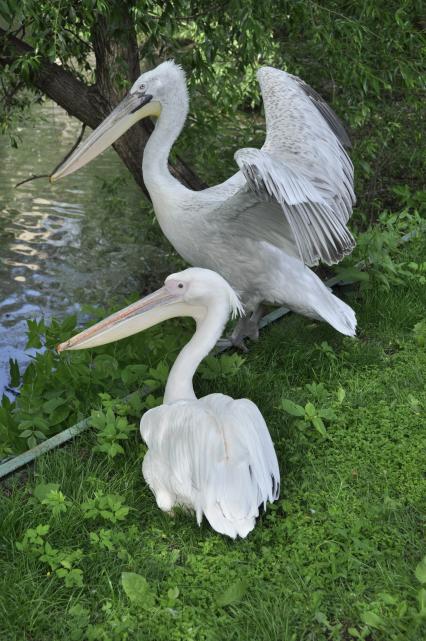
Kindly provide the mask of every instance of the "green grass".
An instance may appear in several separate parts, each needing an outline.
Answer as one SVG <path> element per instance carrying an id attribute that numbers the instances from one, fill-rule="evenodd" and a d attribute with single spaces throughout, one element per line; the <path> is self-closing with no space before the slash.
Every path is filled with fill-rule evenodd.
<path id="1" fill-rule="evenodd" d="M 426 392 L 425 379 L 426 351 L 416 344 L 411 328 L 425 316 L 426 288 L 412 281 L 388 291 L 345 292 L 345 298 L 357 311 L 359 326 L 358 340 L 344 339 L 330 328 L 293 315 L 265 330 L 236 376 L 212 383 L 197 378 L 198 395 L 219 391 L 238 397 L 247 396 L 259 405 L 267 421 L 278 453 L 282 477 L 281 499 L 264 514 L 247 540 L 231 541 L 214 533 L 205 523 L 198 529 L 193 516 L 180 512 L 172 519 L 159 511 L 140 473 L 144 450 L 137 435 L 132 435 L 125 455 L 111 461 L 92 450 L 94 439 L 90 432 L 61 449 L 39 459 L 35 466 L 11 477 L 0 486 L 1 556 L 0 613 L 2 641 L 117 640 L 188 641 L 195 640 L 324 641 L 363 638 L 373 641 L 420 641 L 426 637 L 425 617 L 419 617 L 420 583 L 414 571 L 426 552 L 424 540 L 425 491 L 424 459 Z M 57 551 L 81 549 L 84 557 L 76 564 L 83 572 L 83 587 L 69 587 L 36 556 L 16 549 L 26 530 L 42 523 L 51 525 L 46 539 Z M 293 418 L 278 408 L 282 398 L 334 407 L 338 418 L 326 424 L 329 438 L 324 438 L 313 429 L 300 429 Z M 81 505 L 97 492 L 122 495 L 131 512 L 116 525 L 102 518 L 84 519 Z M 56 483 L 70 502 L 67 511 L 56 517 L 33 496 L 34 487 L 42 482 Z M 149 586 L 139 602 L 129 600 L 121 584 L 121 572 L 135 572 L 145 577 Z M 90 534 L 103 528 L 111 530 L 113 550 L 101 549 L 90 543 Z M 304 385 L 322 381 L 326 391 L 319 402 Z M 335 397 L 339 386 L 347 392 L 342 404 L 336 406 Z M 220 598 L 229 586 L 228 605 L 221 604 Z M 325 340 L 332 349 L 320 347 Z"/>

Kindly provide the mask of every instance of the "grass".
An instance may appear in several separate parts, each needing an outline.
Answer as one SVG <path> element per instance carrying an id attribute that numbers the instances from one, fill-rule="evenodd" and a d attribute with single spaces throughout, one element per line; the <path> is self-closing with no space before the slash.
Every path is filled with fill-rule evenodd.
<path id="1" fill-rule="evenodd" d="M 0 487 L 0 612 L 2 641 L 116 640 L 183 641 L 199 640 L 316 641 L 363 639 L 370 641 L 420 641 L 426 637 L 425 617 L 420 616 L 419 598 L 424 599 L 416 569 L 426 552 L 424 540 L 425 489 L 424 458 L 426 391 L 425 383 L 426 351 L 415 343 L 412 328 L 425 316 L 426 296 L 425 286 L 411 281 L 387 292 L 375 290 L 345 292 L 345 298 L 357 311 L 359 326 L 358 340 L 345 339 L 330 328 L 294 315 L 265 330 L 236 376 L 212 383 L 197 378 L 197 391 L 200 396 L 218 390 L 236 397 L 248 396 L 259 405 L 267 421 L 279 456 L 282 478 L 282 496 L 261 518 L 248 539 L 232 541 L 215 534 L 205 523 L 198 529 L 194 518 L 182 512 L 171 518 L 159 512 L 139 470 L 145 449 L 134 434 L 125 455 L 111 461 L 92 450 L 95 440 L 90 433 L 38 460 L 36 465 L 9 478 Z M 70 564 L 82 570 L 82 585 L 69 586 L 36 552 L 17 550 L 16 541 L 22 541 L 26 530 L 44 524 L 51 526 L 45 537 L 59 557 L 81 548 L 83 558 Z M 294 418 L 278 408 L 282 399 L 334 408 L 337 418 L 327 423 L 327 439 L 311 428 L 298 428 Z M 88 520 L 84 505 L 97 492 L 122 496 L 130 512 L 115 524 L 100 515 Z M 68 505 L 58 515 L 34 496 L 34 488 L 41 483 L 58 483 Z M 122 572 L 136 572 L 148 582 L 133 597 L 122 588 Z M 335 400 L 339 386 L 347 393 L 340 405 Z M 110 540 L 106 548 L 96 542 L 96 535 Z M 316 391 L 305 387 L 312 382 L 323 383 Z"/>

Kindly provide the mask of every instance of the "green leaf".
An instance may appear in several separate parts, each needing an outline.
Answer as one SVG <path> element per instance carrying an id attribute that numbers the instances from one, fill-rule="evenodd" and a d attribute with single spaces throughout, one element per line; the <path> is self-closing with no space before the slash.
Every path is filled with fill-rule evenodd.
<path id="1" fill-rule="evenodd" d="M 311 419 L 317 415 L 317 411 L 314 405 L 310 402 L 308 402 L 305 406 L 304 410 L 305 416 L 309 419 Z"/>
<path id="2" fill-rule="evenodd" d="M 102 411 L 98 410 L 92 410 L 91 413 L 90 421 L 90 425 L 96 428 L 97 429 L 102 429 L 105 427 L 106 423 L 106 417 L 105 415 Z"/>
<path id="3" fill-rule="evenodd" d="M 125 367 L 121 372 L 121 378 L 124 384 L 127 385 L 134 384 L 132 383 L 136 382 L 142 383 L 146 375 L 147 371 L 147 367 L 142 364 L 133 364 Z"/>
<path id="4" fill-rule="evenodd" d="M 55 410 L 49 417 L 48 421 L 50 427 L 58 425 L 64 421 L 69 415 L 71 411 L 70 407 L 66 405 L 62 405 Z"/>
<path id="5" fill-rule="evenodd" d="M 422 560 L 416 567 L 415 571 L 415 575 L 419 582 L 425 585 L 426 581 L 426 555 Z"/>
<path id="6" fill-rule="evenodd" d="M 34 489 L 33 493 L 36 498 L 41 502 L 47 498 L 52 492 L 58 492 L 60 485 L 56 483 L 42 483 L 37 485 Z"/>
<path id="7" fill-rule="evenodd" d="M 126 506 L 122 506 L 124 507 L 120 507 L 115 513 L 115 518 L 118 520 L 124 520 L 128 514 L 130 508 Z"/>
<path id="8" fill-rule="evenodd" d="M 10 384 L 11 387 L 18 387 L 20 383 L 20 373 L 18 361 L 10 358 L 9 361 Z"/>
<path id="9" fill-rule="evenodd" d="M 180 592 L 178 587 L 173 587 L 175 588 L 170 588 L 167 593 L 169 600 L 174 601 L 178 598 Z"/>
<path id="10" fill-rule="evenodd" d="M 27 438 L 31 436 L 33 432 L 31 431 L 33 430 L 24 430 L 18 435 L 22 438 Z"/>
<path id="11" fill-rule="evenodd" d="M 315 613 L 315 618 L 317 621 L 319 623 L 324 626 L 329 626 L 329 622 L 325 613 L 321 612 L 322 611 L 318 611 L 316 612 Z"/>
<path id="12" fill-rule="evenodd" d="M 246 592 L 248 585 L 246 580 L 238 580 L 227 588 L 221 595 L 217 596 L 216 600 L 216 604 L 220 607 L 224 607 L 236 602 L 240 601 Z"/>
<path id="13" fill-rule="evenodd" d="M 331 408 L 323 408 L 318 411 L 318 416 L 324 419 L 331 421 L 336 419 L 336 415 L 333 409 Z"/>
<path id="14" fill-rule="evenodd" d="M 49 426 L 46 420 L 40 416 L 35 416 L 33 419 L 33 423 L 34 425 L 42 430 L 46 430 L 50 427 Z"/>
<path id="15" fill-rule="evenodd" d="M 362 613 L 361 617 L 364 623 L 373 628 L 378 629 L 382 629 L 384 624 L 383 618 L 371 610 L 366 612 Z"/>
<path id="16" fill-rule="evenodd" d="M 42 347 L 41 337 L 45 331 L 45 327 L 43 321 L 38 322 L 34 320 L 27 320 L 28 329 L 26 349 L 30 348 L 34 348 L 38 349 Z"/>
<path id="17" fill-rule="evenodd" d="M 64 334 L 67 334 L 72 333 L 76 326 L 77 318 L 75 314 L 69 316 L 65 318 L 63 322 L 62 321 L 61 329 Z"/>
<path id="18" fill-rule="evenodd" d="M 44 536 L 48 533 L 50 529 L 50 525 L 46 524 L 46 525 L 41 524 L 36 527 L 36 531 L 39 536 Z"/>
<path id="19" fill-rule="evenodd" d="M 419 609 L 420 613 L 422 616 L 426 616 L 426 589 L 422 587 L 419 591 L 417 596 L 419 604 Z"/>
<path id="20" fill-rule="evenodd" d="M 142 575 L 132 572 L 123 572 L 121 576 L 123 588 L 127 596 L 133 603 L 147 607 L 151 607 L 154 603 L 155 600 L 147 580 Z"/>
<path id="21" fill-rule="evenodd" d="M 150 368 L 149 375 L 158 383 L 165 383 L 167 380 L 169 372 L 169 366 L 163 361 L 158 364 L 156 368 Z"/>
<path id="22" fill-rule="evenodd" d="M 339 387 L 337 391 L 337 399 L 340 404 L 344 401 L 346 394 L 345 390 L 340 386 Z"/>
<path id="23" fill-rule="evenodd" d="M 65 587 L 83 587 L 83 571 L 77 568 L 72 568 L 65 576 Z M 57 569 L 57 574 L 59 571 Z"/>
<path id="24" fill-rule="evenodd" d="M 426 347 L 426 319 L 424 319 L 416 324 L 413 329 L 413 334 L 414 332 L 415 339 L 419 347 Z"/>
<path id="25" fill-rule="evenodd" d="M 283 399 L 279 408 L 283 410 L 292 416 L 298 417 L 302 417 L 305 415 L 305 411 L 303 407 L 299 405 L 288 399 Z"/>
<path id="26" fill-rule="evenodd" d="M 66 399 L 60 398 L 53 398 L 43 404 L 43 411 L 49 414 L 53 412 L 56 408 L 66 403 Z"/>
<path id="27" fill-rule="evenodd" d="M 398 599 L 387 593 L 380 593 L 379 596 L 381 600 L 384 603 L 388 605 L 394 605 L 398 603 Z"/>
<path id="28" fill-rule="evenodd" d="M 321 418 L 317 416 L 316 416 L 311 419 L 311 421 L 315 428 L 323 437 L 327 437 L 327 432 L 323 422 Z"/>

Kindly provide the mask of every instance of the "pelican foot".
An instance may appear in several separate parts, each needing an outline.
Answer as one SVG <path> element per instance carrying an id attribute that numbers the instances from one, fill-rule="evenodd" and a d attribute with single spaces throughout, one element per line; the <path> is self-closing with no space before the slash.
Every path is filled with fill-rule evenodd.
<path id="1" fill-rule="evenodd" d="M 249 350 L 245 342 L 248 339 L 252 341 L 257 341 L 259 338 L 260 323 L 264 310 L 263 306 L 259 305 L 254 312 L 238 320 L 231 335 L 225 338 L 222 338 L 217 342 L 216 347 L 222 351 L 233 347 L 247 354 Z"/>
<path id="2" fill-rule="evenodd" d="M 216 348 L 221 352 L 233 348 L 239 349 L 245 353 L 248 352 L 248 349 L 244 342 L 244 338 L 238 340 L 230 336 L 228 337 L 222 338 L 217 341 Z"/>

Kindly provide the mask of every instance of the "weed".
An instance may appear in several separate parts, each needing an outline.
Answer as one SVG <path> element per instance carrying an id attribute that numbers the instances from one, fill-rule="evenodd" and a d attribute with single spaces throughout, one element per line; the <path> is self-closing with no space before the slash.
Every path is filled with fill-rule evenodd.
<path id="1" fill-rule="evenodd" d="M 81 504 L 84 519 L 94 519 L 101 518 L 115 524 L 119 521 L 123 521 L 128 515 L 130 508 L 124 504 L 124 497 L 120 495 L 110 494 L 106 495 L 100 490 L 95 493 L 95 497 L 86 501 Z"/>
<path id="2" fill-rule="evenodd" d="M 123 415 L 127 412 L 128 406 L 119 400 L 114 402 L 108 394 L 101 395 L 103 408 L 99 410 L 92 410 L 90 418 L 90 425 L 95 428 L 96 432 L 97 445 L 94 447 L 94 451 L 104 452 L 108 457 L 113 458 L 118 454 L 123 454 L 124 450 L 119 441 L 128 440 L 130 434 L 138 429 L 134 423 L 128 423 L 127 417 Z"/>
<path id="3" fill-rule="evenodd" d="M 336 407 L 341 405 L 344 400 L 346 394 L 343 388 L 339 387 L 336 393 L 336 399 L 332 406 L 317 408 L 313 403 L 309 401 L 303 406 L 296 403 L 289 399 L 282 399 L 279 408 L 297 419 L 294 423 L 297 428 L 304 430 L 312 426 L 324 437 L 328 437 L 325 423 L 334 421 L 337 417 L 336 412 Z M 323 385 L 314 383 L 306 385 L 306 388 L 320 400 L 324 401 L 330 396 Z M 333 358 L 334 359 L 334 350 L 332 350 Z M 328 343 L 327 354 L 329 353 L 328 348 Z"/>

